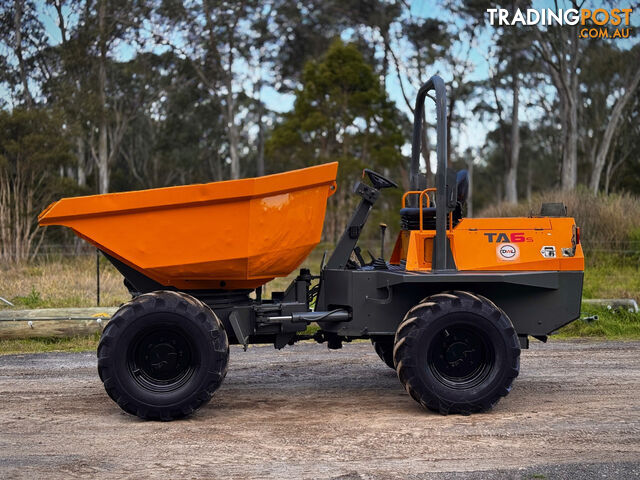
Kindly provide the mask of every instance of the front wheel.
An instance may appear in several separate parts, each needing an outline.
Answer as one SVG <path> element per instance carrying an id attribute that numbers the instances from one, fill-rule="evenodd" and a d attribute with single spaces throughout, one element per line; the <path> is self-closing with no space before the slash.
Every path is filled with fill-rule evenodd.
<path id="1" fill-rule="evenodd" d="M 394 351 L 394 360 L 399 378 L 409 394 L 424 407 L 444 414 L 453 413 L 469 414 L 490 409 L 504 396 L 508 394 L 519 371 L 520 348 L 518 338 L 511 322 L 504 312 L 486 298 L 466 292 L 454 291 L 431 296 L 410 310 L 396 332 Z"/>
<path id="2" fill-rule="evenodd" d="M 141 295 L 121 307 L 114 315 L 103 332 L 98 348 L 98 372 L 108 394 L 124 411 L 145 419 L 173 420 L 188 415 L 209 401 L 214 392 L 220 385 L 226 374 L 229 354 L 228 340 L 223 326 L 212 310 L 197 299 L 182 293 L 170 291 L 160 291 Z"/>

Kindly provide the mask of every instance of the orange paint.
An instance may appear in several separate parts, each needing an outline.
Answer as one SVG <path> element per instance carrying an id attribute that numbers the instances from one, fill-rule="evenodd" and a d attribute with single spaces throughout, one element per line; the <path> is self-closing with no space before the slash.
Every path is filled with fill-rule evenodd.
<path id="1" fill-rule="evenodd" d="M 531 218 L 463 218 L 456 227 L 447 231 L 447 233 L 457 270 L 465 271 L 584 271 L 584 257 L 581 245 L 577 244 L 574 256 L 566 256 L 563 252 L 563 248 L 572 248 L 575 223 L 574 218 L 564 217 L 535 217 Z M 432 253 L 435 230 L 413 230 L 400 232 L 391 259 L 391 264 L 399 264 L 401 260 L 406 260 L 406 269 L 410 271 L 431 271 Z"/>
<path id="2" fill-rule="evenodd" d="M 320 240 L 325 215 L 327 198 L 335 192 L 338 163 L 322 165 L 264 177 L 63 199 L 50 205 L 39 216 L 39 225 L 62 225 L 72 228 L 76 234 L 105 252 L 163 285 L 184 289 L 219 289 L 254 288 L 280 276 L 286 276 L 298 267 Z"/>

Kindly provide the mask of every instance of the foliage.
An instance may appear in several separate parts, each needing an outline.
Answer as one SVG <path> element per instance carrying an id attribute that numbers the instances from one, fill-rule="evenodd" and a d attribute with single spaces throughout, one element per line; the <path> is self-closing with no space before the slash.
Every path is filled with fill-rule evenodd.
<path id="1" fill-rule="evenodd" d="M 37 229 L 37 216 L 44 206 L 63 193 L 74 190 L 71 185 L 59 176 L 59 168 L 71 159 L 70 147 L 64 131 L 54 113 L 44 110 L 25 110 L 17 109 L 12 112 L 0 111 L 0 258 L 6 261 L 19 262 L 27 259 L 36 252 L 43 233 Z"/>
<path id="2" fill-rule="evenodd" d="M 522 199 L 561 185 L 571 189 L 573 180 L 604 192 L 639 192 L 640 88 L 616 115 L 615 107 L 633 87 L 640 65 L 636 31 L 630 40 L 577 39 L 573 28 L 494 28 L 486 20 L 487 0 L 442 0 L 433 8 L 421 8 L 416 2 L 337 0 L 210 1 L 138 0 L 59 0 L 43 2 L 18 0 L 0 5 L 0 107 L 5 111 L 47 111 L 68 145 L 69 155 L 55 163 L 55 175 L 66 191 L 88 193 L 137 189 L 250 176 L 333 160 L 341 161 L 339 191 L 331 202 L 326 235 L 334 240 L 353 201 L 347 193 L 363 165 L 381 169 L 407 188 L 407 159 L 413 104 L 418 87 L 433 74 L 442 75 L 448 86 L 448 149 L 450 166 L 474 170 L 469 214 L 497 201 Z M 422 159 L 428 182 L 433 184 L 434 133 L 432 109 L 428 107 L 422 133 Z M 388 192 L 372 220 L 397 226 L 398 192 Z M 294 109 L 282 115 L 281 93 L 297 97 Z M 48 233 L 47 241 L 69 243 L 70 235 Z M 43 209 L 50 198 L 34 198 L 33 212 Z M 377 238 L 377 227 L 369 225 L 365 240 Z M 576 173 L 563 176 L 564 166 L 576 162 Z M 514 0 L 501 6 L 512 10 L 522 4 Z M 32 256 L 38 244 L 33 242 L 25 247 Z M 557 7 L 570 6 L 570 0 L 561 0 Z M 54 167 L 47 170 L 53 185 Z M 335 39 L 345 42 L 339 50 Z M 597 5 L 587 0 L 585 8 Z"/>
<path id="3" fill-rule="evenodd" d="M 565 192 L 557 190 L 534 194 L 529 202 L 524 201 L 515 205 L 499 203 L 484 209 L 480 215 L 484 217 L 519 216 L 526 216 L 539 213 L 543 202 L 562 202 L 567 206 L 568 214 L 576 219 L 577 224 L 580 228 L 583 247 L 588 251 L 601 249 L 610 250 L 628 250 L 630 237 L 640 226 L 640 198 L 627 193 L 606 195 L 595 195 L 585 189 L 580 189 L 574 192 Z"/>
<path id="4" fill-rule="evenodd" d="M 340 161 L 338 181 L 341 186 L 336 195 L 338 205 L 334 204 L 330 206 L 327 236 L 335 242 L 345 222 L 353 199 L 347 196 L 345 187 L 366 167 L 388 172 L 401 170 L 406 160 L 399 151 L 404 139 L 399 128 L 401 117 L 390 101 L 371 68 L 354 45 L 345 45 L 341 40 L 336 40 L 319 62 L 309 61 L 304 68 L 301 87 L 296 93 L 296 99 L 293 111 L 285 115 L 283 121 L 275 127 L 267 144 L 267 158 L 270 171 L 285 170 L 333 161 Z"/>
<path id="5" fill-rule="evenodd" d="M 21 306 L 31 309 L 36 308 L 41 308 L 43 301 L 39 292 L 32 286 L 30 293 L 25 296 L 19 296 L 13 297 L 13 301 L 14 305 Z"/>
<path id="6" fill-rule="evenodd" d="M 301 88 L 297 91 L 294 110 L 284 116 L 284 121 L 274 129 L 267 148 L 271 169 L 285 170 L 311 164 L 324 163 L 338 158 L 345 162 L 343 170 L 352 173 L 367 165 L 378 168 L 399 168 L 403 159 L 399 150 L 404 140 L 398 127 L 399 115 L 385 93 L 374 73 L 355 46 L 345 44 L 336 39 L 320 62 L 310 61 L 304 68 Z"/>

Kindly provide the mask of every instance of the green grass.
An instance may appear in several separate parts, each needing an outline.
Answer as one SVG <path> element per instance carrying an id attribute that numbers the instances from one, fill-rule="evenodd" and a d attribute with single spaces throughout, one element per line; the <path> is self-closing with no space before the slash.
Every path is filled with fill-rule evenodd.
<path id="1" fill-rule="evenodd" d="M 72 352 L 95 351 L 100 337 L 97 333 L 90 336 L 82 336 L 67 338 L 44 338 L 22 339 L 14 339 L 0 340 L 0 355 L 9 354 L 43 353 L 46 352 Z"/>
<path id="2" fill-rule="evenodd" d="M 632 256 L 624 256 L 596 254 L 587 255 L 587 264 L 585 270 L 583 293 L 583 298 L 632 298 L 640 302 L 640 263 L 638 259 Z"/>
<path id="3" fill-rule="evenodd" d="M 562 328 L 554 338 L 566 339 L 571 338 L 582 338 L 613 339 L 621 340 L 626 339 L 630 340 L 634 339 L 636 340 L 640 339 L 640 314 L 636 313 L 631 313 L 624 309 L 610 310 L 604 307 L 588 305 L 583 305 L 581 314 L 581 318 L 597 315 L 598 319 L 594 321 L 577 320 Z"/>
<path id="4" fill-rule="evenodd" d="M 583 292 L 583 298 L 630 298 L 640 301 L 640 262 L 638 257 L 633 255 L 622 256 L 613 254 L 593 253 L 587 252 L 586 256 L 587 262 L 584 279 Z M 581 318 L 597 315 L 599 320 L 589 322 L 578 319 L 560 330 L 554 338 L 581 338 L 618 339 L 640 339 L 640 314 L 631 313 L 623 309 L 615 310 L 609 310 L 604 307 L 582 304 Z"/>

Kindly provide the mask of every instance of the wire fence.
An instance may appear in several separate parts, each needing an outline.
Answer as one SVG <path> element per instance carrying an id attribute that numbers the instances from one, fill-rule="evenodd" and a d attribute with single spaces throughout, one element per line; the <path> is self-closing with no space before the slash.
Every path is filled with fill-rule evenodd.
<path id="1" fill-rule="evenodd" d="M 54 259 L 57 257 L 71 257 L 95 255 L 96 248 L 84 242 L 73 245 L 63 244 L 45 244 L 40 246 L 40 247 L 34 256 L 37 259 Z"/>
<path id="2" fill-rule="evenodd" d="M 101 273 L 113 268 L 110 264 L 99 252 L 96 248 L 83 241 L 78 241 L 70 244 L 62 244 L 50 243 L 41 245 L 32 262 L 39 264 L 50 264 L 71 262 L 75 259 L 84 259 L 82 269 L 87 273 L 87 268 L 94 270 L 95 304 L 100 306 L 101 294 Z M 603 264 L 613 268 L 633 269 L 640 270 L 640 240 L 625 240 L 614 243 L 601 241 L 586 241 L 581 243 L 585 253 L 586 269 Z M 310 254 L 311 263 L 317 270 L 320 262 L 313 260 L 321 257 L 323 250 L 332 251 L 332 246 L 325 243 L 320 245 L 317 251 Z M 378 254 L 380 248 L 378 242 L 363 242 L 362 248 L 365 256 L 369 250 Z M 389 240 L 386 249 L 386 255 L 388 259 L 391 248 Z M 6 264 L 4 268 L 11 268 L 10 264 Z"/>

